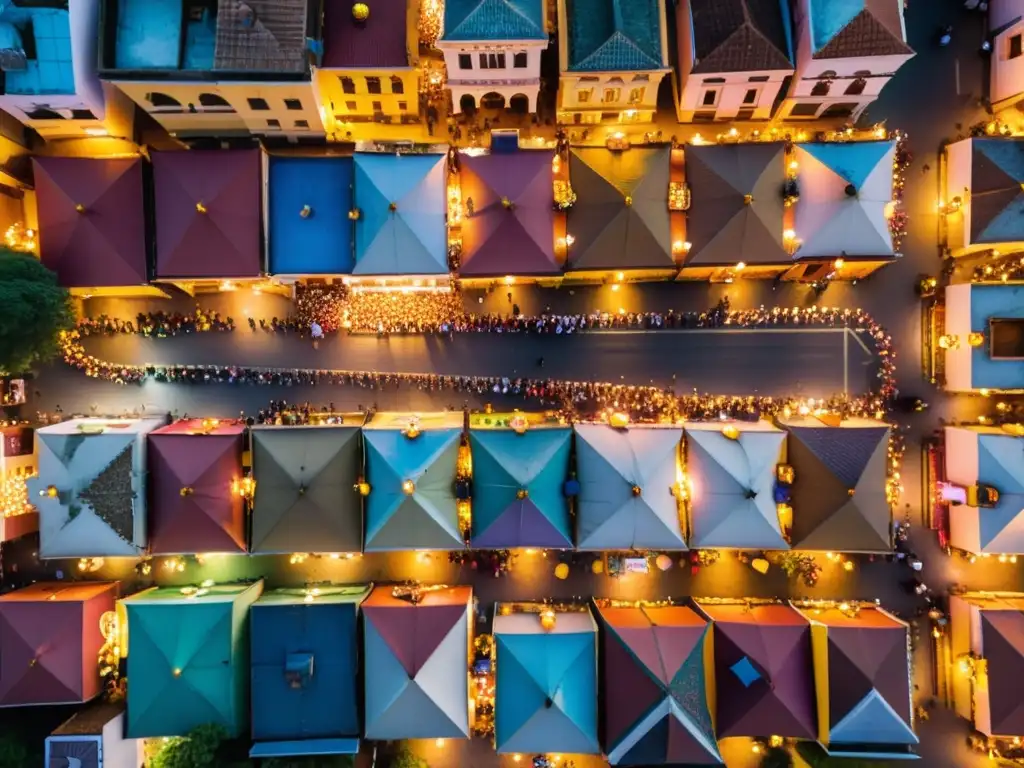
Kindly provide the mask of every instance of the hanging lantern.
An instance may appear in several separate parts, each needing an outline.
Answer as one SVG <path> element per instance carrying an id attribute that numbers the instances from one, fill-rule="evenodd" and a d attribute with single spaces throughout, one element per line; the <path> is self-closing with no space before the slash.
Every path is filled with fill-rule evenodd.
<path id="1" fill-rule="evenodd" d="M 501 197 L 501 203 L 503 207 L 507 210 L 512 210 L 514 206 L 513 202 L 506 196 Z"/>
<path id="2" fill-rule="evenodd" d="M 408 424 L 404 432 L 405 436 L 410 439 L 414 439 L 420 435 L 419 420 L 414 418 L 409 420 Z"/>
<path id="3" fill-rule="evenodd" d="M 609 420 L 609 424 L 613 427 L 619 429 L 624 429 L 630 424 L 630 418 L 628 414 L 621 412 L 617 412 L 612 414 Z"/>
<path id="4" fill-rule="evenodd" d="M 364 482 L 359 482 L 356 486 L 357 491 L 361 496 L 365 497 L 369 495 L 371 491 L 371 487 L 369 483 L 362 481 Z"/>
<path id="5" fill-rule="evenodd" d="M 396 202 L 390 202 L 388 208 L 389 211 L 393 213 L 396 212 L 398 207 Z"/>
<path id="6" fill-rule="evenodd" d="M 516 497 L 519 501 L 528 498 L 529 494 L 528 490 L 524 488 L 517 489 Z"/>
<path id="7" fill-rule="evenodd" d="M 985 337 L 983 333 L 977 332 L 971 332 L 968 337 L 968 344 L 972 347 L 978 347 L 982 346 L 985 342 Z"/>
<path id="8" fill-rule="evenodd" d="M 625 202 L 626 207 L 631 207 L 633 204 L 633 200 L 632 196 L 628 195 L 626 195 L 624 199 L 624 204 Z"/>
<path id="9" fill-rule="evenodd" d="M 311 217 L 313 212 L 311 206 L 307 204 L 302 207 L 300 211 L 300 217 L 305 219 Z"/>
<path id="10" fill-rule="evenodd" d="M 205 214 L 209 211 L 202 201 L 196 202 L 196 211 L 200 214 Z"/>
<path id="11" fill-rule="evenodd" d="M 516 413 L 511 419 L 509 423 L 510 426 L 515 433 L 521 435 L 527 431 L 529 424 L 527 417 L 521 413 Z"/>
<path id="12" fill-rule="evenodd" d="M 75 211 L 80 214 L 84 214 L 86 212 L 86 208 L 83 204 L 79 203 L 75 205 Z"/>
<path id="13" fill-rule="evenodd" d="M 367 4 L 359 2 L 361 3 L 355 3 L 352 8 L 352 13 L 353 19 L 357 22 L 365 22 L 370 14 L 370 10 Z"/>
<path id="14" fill-rule="evenodd" d="M 556 617 L 554 611 L 550 610 L 545 610 L 540 615 L 540 624 L 543 629 L 548 632 L 552 631 L 556 625 Z"/>
<path id="15" fill-rule="evenodd" d="M 407 495 L 412 495 L 415 491 L 415 483 L 411 480 L 405 480 L 402 484 L 402 488 L 403 492 Z"/>
<path id="16" fill-rule="evenodd" d="M 348 213 L 348 218 L 352 221 L 358 221 L 361 217 L 361 210 L 358 208 L 352 208 Z"/>
<path id="17" fill-rule="evenodd" d="M 632 485 L 631 490 L 632 496 L 636 497 L 640 497 L 642 494 L 642 488 L 638 485 Z"/>
<path id="18" fill-rule="evenodd" d="M 194 489 L 189 486 L 185 486 L 180 489 L 179 494 L 182 498 L 186 498 L 194 493 Z"/>
<path id="19" fill-rule="evenodd" d="M 731 440 L 737 440 L 740 436 L 740 432 L 736 426 L 731 424 L 723 425 L 722 432 L 723 436 Z"/>

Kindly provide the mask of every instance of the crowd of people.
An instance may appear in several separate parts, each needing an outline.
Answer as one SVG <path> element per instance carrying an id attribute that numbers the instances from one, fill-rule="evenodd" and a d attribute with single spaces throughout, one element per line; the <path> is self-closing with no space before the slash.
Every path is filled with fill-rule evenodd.
<path id="1" fill-rule="evenodd" d="M 461 294 L 454 287 L 449 291 L 391 292 L 387 293 L 365 292 L 353 292 L 348 298 L 343 311 L 345 328 L 353 332 L 373 332 L 381 335 L 409 333 L 436 333 L 442 331 L 445 324 L 465 315 Z"/>
<path id="2" fill-rule="evenodd" d="M 235 327 L 233 318 L 221 316 L 217 311 L 203 309 L 197 305 L 196 309 L 191 313 L 139 312 L 134 321 L 117 318 L 102 314 L 94 318 L 82 318 L 77 324 L 77 329 L 82 336 L 132 334 L 161 338 L 199 332 L 220 331 L 233 331 Z"/>
<path id="3" fill-rule="evenodd" d="M 296 310 L 294 318 L 288 318 L 285 322 L 293 321 L 296 327 L 308 329 L 315 323 L 321 327 L 324 333 L 331 333 L 341 330 L 345 321 L 345 311 L 349 296 L 349 292 L 343 284 L 334 284 L 330 285 L 312 285 L 299 287 L 296 292 L 295 304 Z"/>

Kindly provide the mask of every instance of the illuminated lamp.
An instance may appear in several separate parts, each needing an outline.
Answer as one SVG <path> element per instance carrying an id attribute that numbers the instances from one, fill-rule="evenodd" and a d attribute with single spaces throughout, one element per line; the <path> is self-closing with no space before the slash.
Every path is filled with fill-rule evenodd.
<path id="1" fill-rule="evenodd" d="M 364 22 L 367 20 L 370 13 L 370 9 L 366 3 L 355 3 L 352 8 L 352 15 L 354 20 L 358 22 Z"/>
<path id="2" fill-rule="evenodd" d="M 737 440 L 740 436 L 740 432 L 735 425 L 727 424 L 721 430 L 724 437 L 731 440 Z"/>
<path id="3" fill-rule="evenodd" d="M 978 347 L 982 346 L 985 342 L 985 337 L 983 333 L 977 332 L 971 332 L 968 337 L 968 344 L 972 347 Z"/>
<path id="4" fill-rule="evenodd" d="M 628 414 L 621 412 L 615 412 L 610 418 L 609 423 L 613 428 L 624 429 L 629 425 L 630 421 Z"/>
<path id="5" fill-rule="evenodd" d="M 415 483 L 411 480 L 405 480 L 402 484 L 402 488 L 403 492 L 407 495 L 412 495 L 415 491 Z"/>
<path id="6" fill-rule="evenodd" d="M 200 214 L 205 214 L 209 211 L 202 201 L 196 202 L 196 211 Z"/>
<path id="7" fill-rule="evenodd" d="M 550 632 L 555 628 L 556 622 L 556 617 L 554 611 L 550 610 L 545 610 L 540 615 L 540 623 L 542 628 L 546 631 Z"/>

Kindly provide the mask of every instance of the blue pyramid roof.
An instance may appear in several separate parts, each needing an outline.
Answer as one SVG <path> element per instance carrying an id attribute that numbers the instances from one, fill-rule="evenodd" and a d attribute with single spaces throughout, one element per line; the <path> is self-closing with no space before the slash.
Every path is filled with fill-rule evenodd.
<path id="1" fill-rule="evenodd" d="M 829 730 L 829 743 L 902 745 L 918 743 L 918 737 L 874 687 L 847 715 Z"/>
<path id="2" fill-rule="evenodd" d="M 547 40 L 544 24 L 543 0 L 446 0 L 444 7 L 444 30 L 441 39 L 448 41 L 486 41 Z"/>
<path id="3" fill-rule="evenodd" d="M 446 159 L 444 155 L 422 155 L 362 154 L 355 157 L 355 206 L 362 214 L 355 227 L 356 259 L 352 274 L 399 276 L 448 274 L 445 185 Z"/>
<path id="4" fill-rule="evenodd" d="M 661 36 L 663 20 L 658 0 L 567 0 L 566 9 L 568 20 L 568 70 L 579 72 L 656 70 L 663 68 Z"/>
<path id="5" fill-rule="evenodd" d="M 829 168 L 844 180 L 860 189 L 879 163 L 883 161 L 892 148 L 891 141 L 872 141 L 870 142 L 817 142 L 801 144 L 800 148 Z"/>

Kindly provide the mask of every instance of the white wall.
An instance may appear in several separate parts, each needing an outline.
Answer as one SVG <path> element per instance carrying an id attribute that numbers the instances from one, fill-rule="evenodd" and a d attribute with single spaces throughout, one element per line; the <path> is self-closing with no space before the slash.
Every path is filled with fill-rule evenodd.
<path id="1" fill-rule="evenodd" d="M 1018 98 L 1024 93 L 1024 55 L 1020 55 L 1015 58 L 1010 59 L 1010 37 L 1024 35 L 1024 19 L 1014 23 L 994 38 L 990 61 L 990 78 L 989 99 L 993 104 Z M 992 4 L 996 7 L 1005 6 L 1017 6 L 1017 13 L 1005 22 L 998 22 L 990 13 L 989 24 L 990 28 L 994 29 L 1024 15 L 1024 0 L 1013 1 L 1005 0 L 1001 3 L 997 1 Z"/>
<path id="2" fill-rule="evenodd" d="M 452 42 L 438 41 L 437 46 L 443 52 L 447 73 L 447 83 L 452 95 L 452 106 L 455 113 L 461 112 L 460 102 L 463 95 L 468 94 L 473 96 L 478 107 L 481 98 L 488 93 L 498 93 L 504 96 L 507 106 L 511 97 L 521 93 L 529 98 L 531 112 L 536 112 L 540 83 L 541 54 L 548 46 L 548 41 L 502 41 L 482 43 Z M 480 68 L 480 54 L 500 54 L 505 56 L 504 68 Z M 472 68 L 463 70 L 459 64 L 460 53 L 470 56 Z M 515 53 L 526 53 L 526 67 L 514 67 Z"/>
<path id="3" fill-rule="evenodd" d="M 971 198 L 969 192 L 972 186 L 972 172 L 973 148 L 971 139 L 964 139 L 948 145 L 946 149 L 946 188 L 944 192 L 944 203 L 959 195 L 961 199 L 961 208 L 956 214 L 947 214 L 947 244 L 955 252 L 971 245 L 970 237 L 971 227 Z"/>
<path id="4" fill-rule="evenodd" d="M 959 486 L 968 487 L 976 484 L 978 480 L 978 433 L 964 428 L 948 427 L 944 429 L 945 457 L 945 472 L 946 480 Z M 951 545 L 969 552 L 980 552 L 980 531 L 979 510 L 975 507 L 951 505 L 949 510 L 950 526 L 950 541 Z"/>
<path id="5" fill-rule="evenodd" d="M 103 768 L 138 768 L 144 763 L 143 739 L 132 739 L 124 738 L 124 714 L 119 714 L 104 725 L 103 732 Z"/>
<path id="6" fill-rule="evenodd" d="M 699 75 L 690 74 L 683 83 L 680 98 L 679 110 L 683 120 L 692 119 L 692 113 L 696 111 L 714 111 L 717 119 L 735 118 L 740 109 L 755 109 L 753 119 L 769 119 L 774 102 L 785 79 L 792 72 L 780 71 L 752 71 L 740 73 L 703 73 Z M 714 107 L 704 106 L 703 101 L 705 92 L 713 89 L 717 91 L 717 102 Z M 757 89 L 757 98 L 751 103 L 743 103 L 747 90 Z M 760 82 L 751 82 L 750 77 L 768 76 L 769 80 Z M 725 83 L 704 83 L 707 78 L 724 79 Z"/>
<path id="7" fill-rule="evenodd" d="M 640 73 L 602 73 L 590 74 L 562 73 L 559 109 L 572 109 L 576 108 L 612 111 L 631 109 L 648 110 L 656 108 L 658 88 L 666 72 L 657 71 Z M 610 89 L 618 91 L 617 98 L 604 102 L 605 91 Z M 639 99 L 635 101 L 629 100 L 633 90 L 640 90 Z M 581 94 L 586 94 L 585 100 L 581 100 Z"/>
<path id="8" fill-rule="evenodd" d="M 957 284 L 945 287 L 944 333 L 960 336 L 960 347 L 955 350 L 944 350 L 945 370 L 945 390 L 953 392 L 973 392 L 971 357 L 972 349 L 967 342 L 967 338 L 971 331 L 970 313 L 971 309 L 971 284 Z M 937 344 L 937 338 L 932 342 Z"/>

